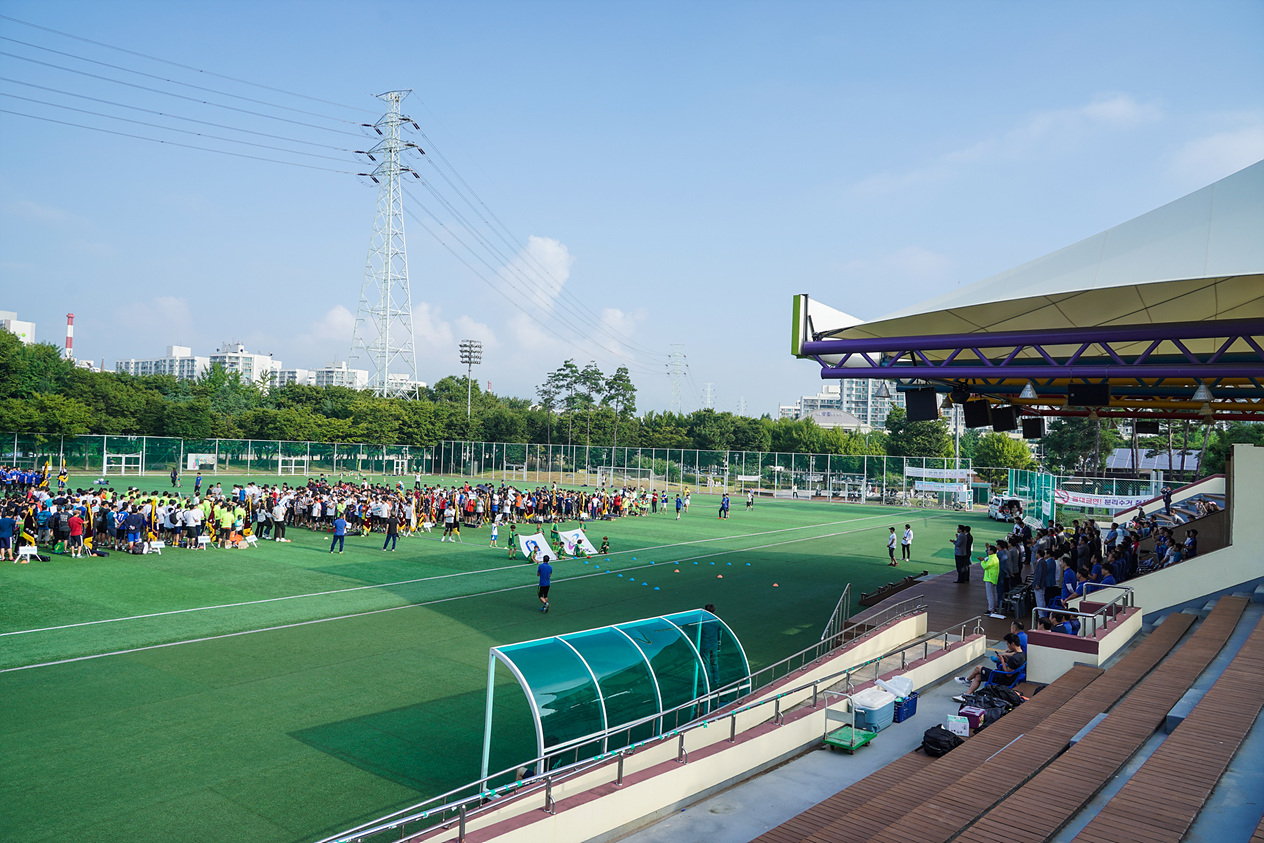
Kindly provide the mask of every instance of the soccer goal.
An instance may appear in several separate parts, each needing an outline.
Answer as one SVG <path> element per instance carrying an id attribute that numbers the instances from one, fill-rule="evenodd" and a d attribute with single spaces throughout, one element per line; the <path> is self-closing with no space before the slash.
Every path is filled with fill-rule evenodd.
<path id="1" fill-rule="evenodd" d="M 662 478 L 656 478 L 651 468 L 629 468 L 619 467 L 611 470 L 609 475 L 613 485 L 629 487 L 652 488 L 657 481 Z"/>
<path id="2" fill-rule="evenodd" d="M 306 476 L 308 473 L 308 457 L 304 455 L 298 456 L 290 456 L 278 455 L 278 475 L 302 475 Z"/>
<path id="3" fill-rule="evenodd" d="M 409 474 L 409 460 L 405 457 L 389 457 L 384 460 L 384 474 L 397 476 Z"/>
<path id="4" fill-rule="evenodd" d="M 103 464 L 102 475 L 116 474 L 120 475 L 133 474 L 139 475 L 143 473 L 143 455 L 137 454 L 113 454 L 105 453 L 103 457 Z"/>

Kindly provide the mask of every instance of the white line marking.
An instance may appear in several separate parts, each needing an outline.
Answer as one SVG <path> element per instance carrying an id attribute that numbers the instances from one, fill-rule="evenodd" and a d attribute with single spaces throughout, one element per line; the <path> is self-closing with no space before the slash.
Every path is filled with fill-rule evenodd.
<path id="1" fill-rule="evenodd" d="M 361 617 L 404 609 L 428 606 L 452 601 L 501 593 L 516 590 L 535 588 L 535 584 L 525 584 L 464 595 L 459 595 L 427 601 L 345 615 L 303 621 L 256 629 L 239 631 L 211 636 L 164 643 L 40 663 L 0 669 L 0 673 L 4 673 L 77 662 L 195 643 L 200 643 L 264 632 L 276 631 L 327 622 Z M 820 536 L 798 538 L 753 548 L 732 549 L 698 557 L 691 557 L 683 561 L 755 550 L 858 532 L 868 528 L 846 530 Z M 612 572 L 609 570 L 561 578 L 556 582 L 565 582 L 608 575 Z M 649 564 L 620 569 L 621 571 L 638 570 L 651 567 Z M 927 519 L 946 517 L 951 513 L 935 516 L 927 516 Z"/>
<path id="2" fill-rule="evenodd" d="M 522 563 L 514 565 L 446 574 L 388 583 L 365 585 L 325 591 L 198 607 L 112 618 L 0 633 L 0 637 L 12 636 L 167 616 L 189 613 L 264 604 L 274 602 L 333 595 L 365 590 L 382 589 L 443 579 L 519 569 Z M 747 538 L 826 526 L 826 524 L 814 524 L 755 533 L 727 536 L 620 551 L 606 555 L 611 556 L 724 540 Z M 887 516 L 868 516 L 860 519 L 853 519 L 843 523 L 850 523 Z"/>

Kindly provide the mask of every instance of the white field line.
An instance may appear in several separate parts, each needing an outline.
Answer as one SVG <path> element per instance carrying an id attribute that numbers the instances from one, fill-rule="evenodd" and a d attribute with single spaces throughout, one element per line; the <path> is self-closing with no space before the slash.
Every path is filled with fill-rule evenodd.
<path id="1" fill-rule="evenodd" d="M 47 662 L 0 669 L 0 673 L 4 673 L 77 662 L 196 643 L 200 643 L 264 632 L 276 631 L 339 620 L 351 619 L 403 609 L 428 606 L 464 599 L 483 596 L 536 587 L 533 583 L 467 594 L 338 616 L 303 621 L 250 630 L 246 630 L 216 635 L 57 660 Z M 845 530 L 819 536 L 803 537 L 756 547 L 727 550 L 688 559 L 684 561 L 743 552 L 838 536 L 863 531 L 868 527 L 851 530 Z M 604 571 L 561 578 L 556 582 L 565 582 L 608 575 L 613 572 L 608 569 Z M 637 570 L 652 567 L 646 564 L 620 570 Z M 938 516 L 927 516 L 927 520 L 946 517 L 950 514 L 946 513 Z M 666 565 L 679 563 L 662 563 Z"/>
<path id="2" fill-rule="evenodd" d="M 514 565 L 445 574 L 388 583 L 364 585 L 304 594 L 283 596 L 231 603 L 142 614 L 0 633 L 0 637 L 21 635 L 182 614 L 248 606 L 276 602 L 334 595 L 366 590 L 385 589 L 406 585 L 451 578 L 521 569 L 522 563 Z M 750 538 L 798 530 L 828 526 L 823 524 L 817 524 L 753 533 L 721 537 L 613 552 L 605 556 L 613 556 L 717 541 Z M 884 516 L 868 516 L 843 523 L 850 523 Z"/>

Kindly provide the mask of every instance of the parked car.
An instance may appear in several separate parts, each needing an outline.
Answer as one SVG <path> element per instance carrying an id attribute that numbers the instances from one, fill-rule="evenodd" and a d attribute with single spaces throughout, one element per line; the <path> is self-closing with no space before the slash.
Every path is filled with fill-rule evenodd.
<path id="1" fill-rule="evenodd" d="M 992 497 L 989 505 L 988 514 L 990 519 L 1009 521 L 1021 512 L 1021 501 L 1017 497 L 996 495 Z"/>

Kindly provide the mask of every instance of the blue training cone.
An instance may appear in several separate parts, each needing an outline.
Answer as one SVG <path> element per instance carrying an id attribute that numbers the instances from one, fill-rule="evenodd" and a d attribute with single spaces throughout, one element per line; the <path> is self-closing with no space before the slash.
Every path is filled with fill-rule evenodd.
<path id="1" fill-rule="evenodd" d="M 622 578 L 622 573 L 620 573 L 619 572 L 618 577 Z"/>
<path id="2" fill-rule="evenodd" d="M 658 587 L 654 587 L 653 591 L 658 591 L 661 589 Z"/>

